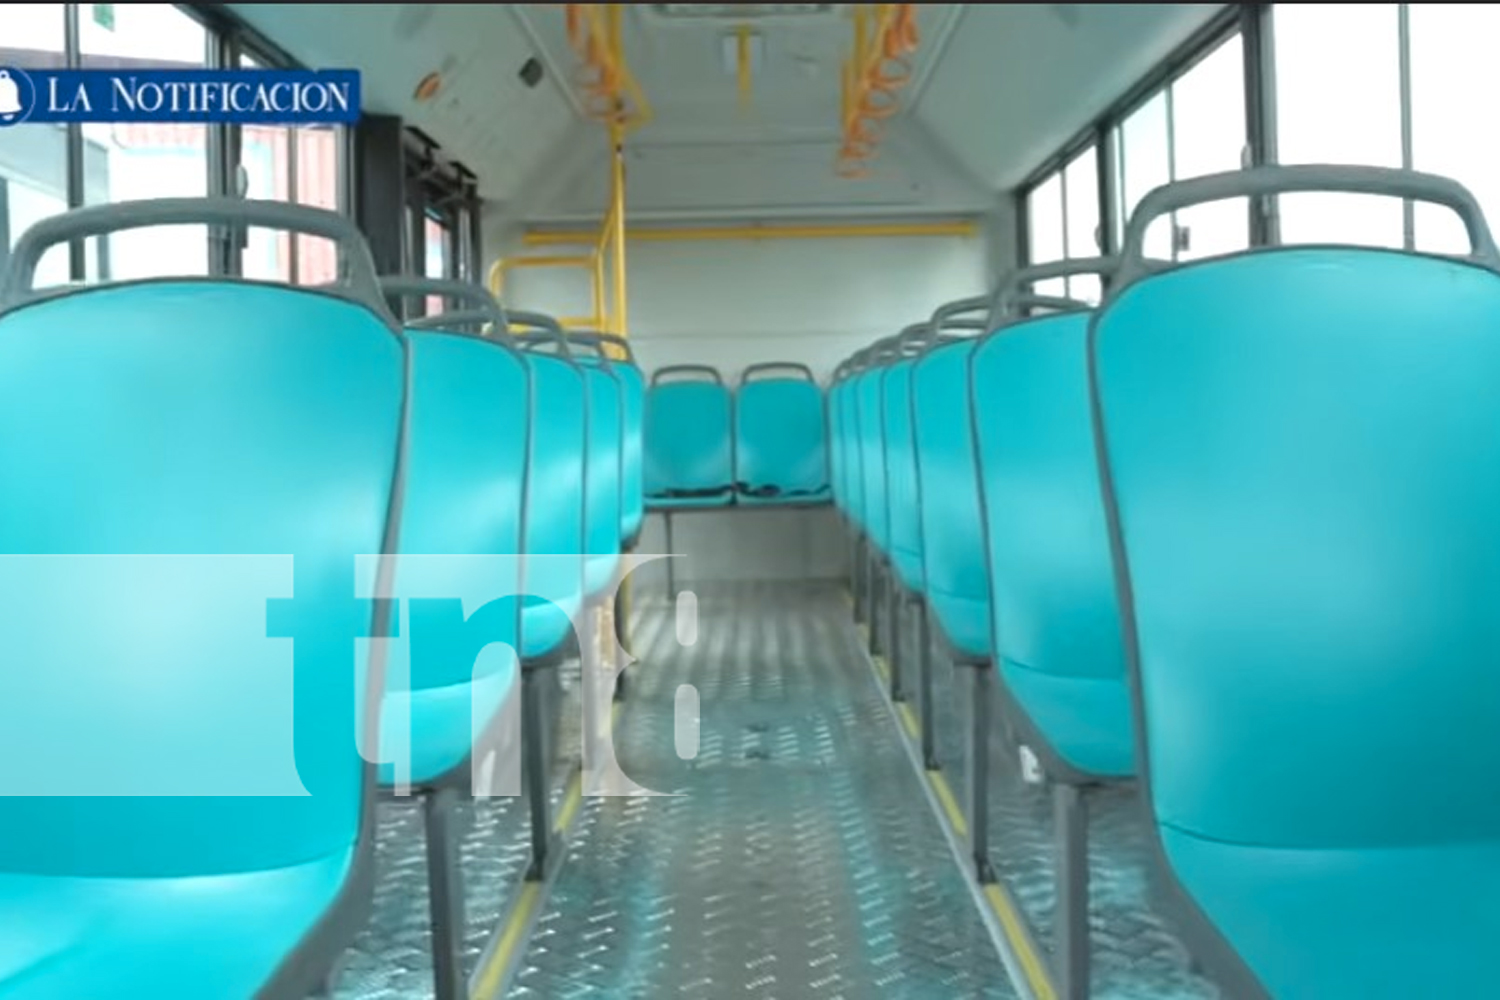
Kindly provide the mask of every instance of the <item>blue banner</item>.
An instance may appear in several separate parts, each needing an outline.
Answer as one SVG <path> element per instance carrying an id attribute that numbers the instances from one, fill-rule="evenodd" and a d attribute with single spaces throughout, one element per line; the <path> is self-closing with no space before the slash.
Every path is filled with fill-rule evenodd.
<path id="1" fill-rule="evenodd" d="M 0 67 L 0 127 L 31 123 L 99 122 L 104 123 L 221 123 L 303 125 L 354 123 L 360 116 L 361 95 L 358 70 L 326 70 L 314 71 L 175 69 L 65 70 Z"/>

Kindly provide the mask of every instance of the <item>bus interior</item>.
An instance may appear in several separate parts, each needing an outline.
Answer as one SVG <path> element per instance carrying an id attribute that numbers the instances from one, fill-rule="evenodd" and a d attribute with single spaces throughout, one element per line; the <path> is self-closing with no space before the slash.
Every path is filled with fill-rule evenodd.
<path id="1" fill-rule="evenodd" d="M 0 126 L 0 902 L 0 1000 L 978 1000 L 1479 1000 L 1500 995 L 1490 952 L 1500 927 L 1500 349 L 1500 139 L 1478 119 L 1500 7 L 1483 4 L 2 4 L 0 68 L 359 70 L 361 113 L 355 124 L 91 123 Z"/>

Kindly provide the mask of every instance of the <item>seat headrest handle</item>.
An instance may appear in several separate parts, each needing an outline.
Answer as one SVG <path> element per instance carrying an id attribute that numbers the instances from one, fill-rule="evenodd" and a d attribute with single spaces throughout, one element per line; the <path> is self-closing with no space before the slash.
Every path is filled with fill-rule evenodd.
<path id="1" fill-rule="evenodd" d="M 513 346 L 514 341 L 509 332 L 509 320 L 502 305 L 482 286 L 452 279 L 442 279 L 408 275 L 380 276 L 381 289 L 387 297 L 412 298 L 440 297 L 452 303 L 468 305 L 467 309 L 444 310 L 434 315 L 413 318 L 405 322 L 408 327 L 419 329 L 439 329 L 476 324 L 490 324 L 490 336 Z"/>
<path id="2" fill-rule="evenodd" d="M 1208 175 L 1157 187 L 1145 195 L 1131 215 L 1126 228 L 1120 262 L 1110 294 L 1158 268 L 1144 258 L 1145 233 L 1156 218 L 1198 204 L 1236 197 L 1263 197 L 1296 192 L 1332 192 L 1381 195 L 1440 204 L 1454 211 L 1464 224 L 1471 244 L 1469 259 L 1488 268 L 1500 270 L 1500 258 L 1484 215 L 1472 193 L 1463 185 L 1447 177 L 1396 168 L 1356 165 L 1309 164 L 1259 167 Z"/>
<path id="3" fill-rule="evenodd" d="M 748 383 L 756 377 L 775 372 L 791 373 L 801 380 L 816 384 L 816 379 L 810 367 L 805 364 L 794 362 L 777 361 L 752 364 L 743 370 L 741 377 L 741 384 Z"/>
<path id="4" fill-rule="evenodd" d="M 510 328 L 522 327 L 526 330 L 519 334 L 513 334 L 518 345 L 524 350 L 536 351 L 538 346 L 549 345 L 556 348 L 555 354 L 573 367 L 579 368 L 566 333 L 560 323 L 552 316 L 537 312 L 508 309 L 506 315 Z"/>
<path id="5" fill-rule="evenodd" d="M 325 237 L 337 243 L 340 278 L 335 284 L 322 289 L 360 303 L 375 312 L 394 332 L 402 329 L 384 300 L 368 243 L 354 222 L 334 211 L 276 201 L 208 197 L 204 198 L 161 198 L 82 207 L 42 220 L 25 231 L 12 249 L 8 266 L 0 283 L 0 308 L 10 308 L 27 301 L 75 291 L 77 286 L 42 290 L 35 289 L 36 270 L 45 253 L 55 245 L 126 230 L 156 226 L 197 224 L 234 229 L 253 226 Z"/>
<path id="6" fill-rule="evenodd" d="M 722 386 L 723 378 L 719 371 L 711 366 L 703 364 L 677 364 L 663 367 L 656 370 L 652 375 L 651 384 L 655 385 L 670 377 L 694 375 Z"/>
<path id="7" fill-rule="evenodd" d="M 606 346 L 613 346 L 621 350 L 624 355 L 623 362 L 632 365 L 637 365 L 630 343 L 626 337 L 616 334 L 590 330 L 578 331 L 568 331 L 565 335 L 571 344 L 593 348 L 600 358 L 612 363 L 622 360 L 608 357 Z"/>
<path id="8" fill-rule="evenodd" d="M 1093 304 L 1067 297 L 1039 296 L 1032 292 L 1031 285 L 1046 280 L 1086 275 L 1098 275 L 1103 285 L 1108 285 L 1120 265 L 1117 257 L 1088 257 L 1059 260 L 1026 266 L 1013 271 L 999 282 L 992 298 L 988 322 L 993 328 L 1026 317 L 1023 309 L 1027 306 L 1040 306 L 1065 310 L 1093 309 Z"/>

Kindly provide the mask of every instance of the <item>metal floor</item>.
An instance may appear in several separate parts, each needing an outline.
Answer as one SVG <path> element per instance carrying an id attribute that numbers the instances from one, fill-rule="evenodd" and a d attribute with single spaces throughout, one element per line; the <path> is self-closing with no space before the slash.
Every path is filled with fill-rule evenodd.
<path id="1" fill-rule="evenodd" d="M 1219 988 L 1190 970 L 1188 952 L 1152 908 L 1148 881 L 1147 828 L 1136 793 L 1126 788 L 1089 791 L 1090 897 L 1092 996 L 1096 1000 L 1219 1000 Z M 997 728 L 990 750 L 990 860 L 1032 928 L 1036 942 L 1050 952 L 1055 901 L 1052 803 L 1046 788 L 1023 782 L 1018 761 Z M 934 681 L 936 751 L 953 789 L 967 788 L 964 703 L 969 691 L 968 679 L 935 656 L 937 665 Z"/>
<path id="2" fill-rule="evenodd" d="M 648 1000 L 743 997 L 812 1000 L 1010 998 L 1015 996 L 960 868 L 930 807 L 869 668 L 853 646 L 846 602 L 833 586 L 756 584 L 698 589 L 698 639 L 692 647 L 679 646 L 667 606 L 658 598 L 642 616 L 635 653 L 642 659 L 614 740 L 620 765 L 637 783 L 677 797 L 590 798 L 510 989 L 509 998 Z M 681 684 L 696 685 L 702 707 L 697 757 L 681 761 L 674 750 L 674 702 Z"/>
<path id="3" fill-rule="evenodd" d="M 507 997 L 531 1000 L 700 998 L 953 1000 L 1016 997 L 967 883 L 907 756 L 908 749 L 856 639 L 844 593 L 834 585 L 744 584 L 698 587 L 698 639 L 692 647 L 678 644 L 670 605 L 658 594 L 642 595 L 633 618 L 639 659 L 614 740 L 620 765 L 636 783 L 677 797 L 586 798 L 574 825 L 567 857 L 509 982 Z M 1108 791 L 1091 797 L 1093 993 L 1098 1000 L 1218 1000 L 1216 988 L 1190 971 L 1187 953 L 1150 907 L 1143 822 L 1130 792 Z M 381 804 L 375 915 L 346 959 L 334 1000 L 428 1000 L 432 995 L 422 811 L 413 801 Z M 991 747 L 991 860 L 1045 950 L 1049 945 L 1054 898 L 1051 800 L 1044 789 L 1022 783 L 1015 759 L 998 735 Z M 524 798 L 494 798 L 462 806 L 468 820 L 462 846 L 467 893 L 467 961 L 473 969 L 514 897 L 529 856 Z M 935 689 L 937 751 L 951 789 L 965 788 L 965 684 L 938 656 Z M 560 736 L 552 783 L 554 811 L 578 762 L 578 670 L 576 659 L 561 668 Z M 698 753 L 687 762 L 675 755 L 674 705 L 679 685 L 694 684 L 702 705 Z"/>
<path id="4" fill-rule="evenodd" d="M 332 1000 L 429 1000 L 434 994 L 430 936 L 426 850 L 422 810 L 416 799 L 382 802 L 378 807 L 376 894 L 371 920 L 346 955 Z M 473 970 L 517 890 L 530 858 L 527 803 L 524 797 L 494 797 L 460 804 L 463 819 L 461 848 L 466 904 L 465 962 Z M 551 784 L 554 815 L 564 795 L 568 777 L 579 767 L 578 736 L 581 715 L 578 707 L 579 661 L 574 659 L 560 666 L 559 734 Z"/>

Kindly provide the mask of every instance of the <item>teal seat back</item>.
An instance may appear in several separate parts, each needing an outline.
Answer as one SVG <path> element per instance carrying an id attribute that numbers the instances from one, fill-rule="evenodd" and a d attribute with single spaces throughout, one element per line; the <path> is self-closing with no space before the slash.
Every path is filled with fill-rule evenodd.
<path id="1" fill-rule="evenodd" d="M 640 533 L 644 518 L 643 441 L 645 390 L 644 378 L 641 371 L 634 363 L 616 361 L 613 367 L 620 382 L 624 405 L 624 448 L 622 464 L 622 534 L 627 541 L 633 541 Z"/>
<path id="2" fill-rule="evenodd" d="M 622 487 L 624 433 L 622 388 L 607 360 L 585 357 L 578 359 L 584 373 L 587 395 L 588 444 L 586 477 L 584 486 L 586 513 L 585 552 L 589 555 L 586 585 L 589 594 L 600 592 L 613 574 L 614 560 L 621 550 L 624 505 Z"/>
<path id="3" fill-rule="evenodd" d="M 1153 811 L 1159 826 L 1214 841 L 1307 851 L 1343 849 L 1369 853 L 1500 838 L 1500 797 L 1486 793 L 1500 764 L 1500 731 L 1492 708 L 1500 703 L 1500 525 L 1493 513 L 1500 508 L 1500 276 L 1467 264 L 1373 249 L 1287 248 L 1195 264 L 1128 286 L 1098 319 L 1095 334 L 1098 391 L 1134 609 L 1138 679 Z"/>
<path id="4" fill-rule="evenodd" d="M 975 341 L 966 338 L 934 347 L 915 361 L 911 380 L 913 437 L 922 502 L 918 512 L 921 520 L 923 572 L 926 598 L 937 627 L 954 651 L 970 659 L 988 659 L 990 652 L 990 588 L 980 517 L 980 500 L 974 456 L 972 420 L 968 387 L 968 368 Z"/>
<path id="5" fill-rule="evenodd" d="M 841 367 L 828 388 L 825 397 L 825 419 L 827 424 L 829 484 L 834 506 L 841 511 L 845 510 L 843 443 L 843 432 L 841 400 L 845 385 L 845 373 Z"/>
<path id="6" fill-rule="evenodd" d="M 908 357 L 894 362 L 887 369 L 883 382 L 883 422 L 886 462 L 885 484 L 887 529 L 889 538 L 889 554 L 899 580 L 906 589 L 920 594 L 924 589 L 920 500 L 913 435 L 911 387 L 914 359 Z"/>
<path id="7" fill-rule="evenodd" d="M 381 688 L 354 638 L 371 634 L 370 580 L 356 575 L 356 557 L 379 554 L 386 542 L 406 394 L 406 351 L 389 318 L 331 294 L 249 283 L 162 280 L 75 290 L 0 314 L 0 553 L 0 598 L 8 612 L 6 668 L 0 671 L 0 761 L 5 761 L 0 810 L 0 872 L 135 878 L 265 871 L 348 851 L 359 836 L 374 774 L 356 749 L 356 735 L 377 710 Z M 16 555 L 91 557 L 18 562 Z M 70 794 L 84 775 L 95 794 Z"/>
<path id="8" fill-rule="evenodd" d="M 886 462 L 883 407 L 885 367 L 873 367 L 861 377 L 858 393 L 859 444 L 862 492 L 860 502 L 861 523 L 868 538 L 883 553 L 888 552 L 888 524 L 886 500 Z"/>
<path id="9" fill-rule="evenodd" d="M 829 491 L 827 432 L 823 393 L 805 364 L 776 363 L 749 366 L 736 393 L 734 410 L 736 481 L 752 495 L 759 491 L 782 497 L 819 497 Z"/>
<path id="10" fill-rule="evenodd" d="M 587 451 L 586 402 L 582 369 L 569 359 L 529 351 L 525 353 L 533 381 L 534 414 L 528 483 L 524 577 L 526 594 L 565 606 L 582 598 L 583 582 L 585 456 Z M 529 641 L 525 643 L 527 655 L 542 655 L 549 650 L 535 648 Z"/>
<path id="11" fill-rule="evenodd" d="M 411 634 L 408 642 L 393 644 L 389 691 L 399 691 L 400 658 L 410 653 L 408 680 L 412 691 L 466 684 L 481 673 L 514 672 L 514 656 L 507 650 L 481 654 L 482 644 L 501 641 L 518 650 L 520 571 L 532 402 L 531 372 L 526 358 L 506 342 L 432 329 L 407 330 L 412 373 L 405 488 L 402 507 L 401 552 L 419 556 L 506 556 L 499 560 L 451 560 L 397 564 L 398 593 L 403 575 L 415 574 L 418 592 L 438 591 L 464 603 L 457 616 L 445 616 L 435 601 L 414 601 L 409 611 Z M 485 619 L 483 632 L 457 625 L 499 594 L 510 611 Z"/>
<path id="12" fill-rule="evenodd" d="M 731 395 L 716 371 L 706 366 L 674 366 L 656 371 L 646 397 L 644 428 L 644 483 L 646 495 L 653 498 L 692 495 L 721 499 L 732 490 L 734 479 Z M 691 375 L 693 380 L 666 380 Z"/>
<path id="13" fill-rule="evenodd" d="M 644 401 L 644 382 L 628 340 L 622 335 L 585 331 L 568 334 L 568 342 L 576 349 L 583 349 L 590 353 L 584 363 L 604 368 L 614 377 L 618 399 L 618 479 L 620 486 L 620 534 L 622 547 L 633 544 L 640 531 L 644 516 L 642 436 Z"/>
<path id="14" fill-rule="evenodd" d="M 845 487 L 845 511 L 852 524 L 863 531 L 863 492 L 864 488 L 862 458 L 863 447 L 859 417 L 860 384 L 868 373 L 864 371 L 855 371 L 844 382 L 840 399 L 842 434 L 842 445 Z"/>
<path id="15" fill-rule="evenodd" d="M 1042 741 L 1075 771 L 1116 776 L 1132 771 L 1132 746 L 1123 649 L 1093 437 L 1086 358 L 1089 310 L 1025 319 L 987 334 L 972 350 L 970 394 L 990 579 L 994 651 L 1009 694 L 1034 725 Z"/>

